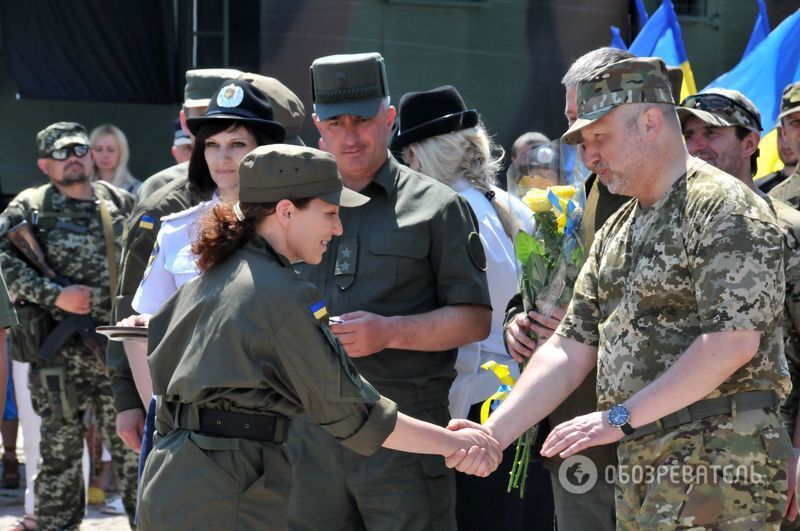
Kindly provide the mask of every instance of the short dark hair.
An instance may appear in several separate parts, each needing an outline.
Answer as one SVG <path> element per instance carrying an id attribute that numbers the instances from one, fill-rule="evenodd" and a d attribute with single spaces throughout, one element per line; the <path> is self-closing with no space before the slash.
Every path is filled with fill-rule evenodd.
<path id="1" fill-rule="evenodd" d="M 740 125 L 734 126 L 736 138 L 740 141 L 744 140 L 752 131 Z M 751 175 L 756 175 L 758 163 L 757 165 L 758 158 L 760 154 L 760 150 L 757 148 L 750 158 L 750 165 Z"/>
<path id="2" fill-rule="evenodd" d="M 196 135 L 192 152 L 189 162 L 188 175 L 189 188 L 191 193 L 202 199 L 209 199 L 216 190 L 217 186 L 212 177 L 205 159 L 205 141 L 210 137 L 221 132 L 226 131 L 239 126 L 243 127 L 253 135 L 258 146 L 263 145 L 273 144 L 274 140 L 264 132 L 245 123 L 234 120 L 219 119 L 221 120 L 211 120 L 203 124 Z"/>

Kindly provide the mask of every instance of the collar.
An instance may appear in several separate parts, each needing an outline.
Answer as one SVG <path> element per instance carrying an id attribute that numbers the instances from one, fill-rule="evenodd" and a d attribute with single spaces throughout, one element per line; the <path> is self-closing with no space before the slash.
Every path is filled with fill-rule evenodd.
<path id="1" fill-rule="evenodd" d="M 387 159 L 379 169 L 375 175 L 371 184 L 373 183 L 379 186 L 388 197 L 394 192 L 396 182 L 401 166 L 389 152 Z"/>
<path id="2" fill-rule="evenodd" d="M 268 256 L 277 260 L 282 266 L 291 268 L 292 264 L 286 257 L 274 250 L 267 240 L 257 234 L 254 234 L 251 240 L 245 245 L 255 251 Z"/>

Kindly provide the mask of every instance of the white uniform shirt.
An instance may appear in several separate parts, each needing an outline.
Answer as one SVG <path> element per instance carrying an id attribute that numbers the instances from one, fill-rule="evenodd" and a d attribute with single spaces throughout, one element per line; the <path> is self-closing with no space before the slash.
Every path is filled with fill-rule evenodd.
<path id="1" fill-rule="evenodd" d="M 191 246 L 198 235 L 198 220 L 220 201 L 215 195 L 212 199 L 185 210 L 161 218 L 162 223 L 158 233 L 155 246 L 145 273 L 132 302 L 133 309 L 139 313 L 154 314 L 180 286 L 200 274 L 196 261 L 196 256 L 192 253 Z"/>
<path id="2" fill-rule="evenodd" d="M 500 188 L 492 187 L 496 195 L 491 202 L 478 190 L 466 181 L 461 181 L 453 185 L 454 190 L 468 201 L 478 221 L 479 233 L 487 259 L 487 278 L 492 308 L 491 332 L 483 341 L 470 343 L 459 348 L 456 363 L 457 376 L 451 388 L 449 396 L 451 417 L 456 418 L 466 418 L 471 405 L 484 400 L 497 391 L 500 383 L 494 374 L 479 367 L 484 363 L 491 360 L 508 366 L 514 379 L 519 376 L 518 364 L 506 353 L 503 337 L 504 333 L 503 324 L 505 309 L 509 301 L 519 291 L 517 265 L 512 241 L 506 234 L 492 202 L 509 205 L 512 215 L 524 230 L 530 232 L 532 228 L 532 212 L 523 203 Z"/>

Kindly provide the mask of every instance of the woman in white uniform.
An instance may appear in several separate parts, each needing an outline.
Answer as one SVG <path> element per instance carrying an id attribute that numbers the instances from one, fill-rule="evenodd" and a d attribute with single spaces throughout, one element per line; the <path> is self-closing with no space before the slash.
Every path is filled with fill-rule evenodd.
<path id="1" fill-rule="evenodd" d="M 238 164 L 243 156 L 259 145 L 282 143 L 286 134 L 283 126 L 274 120 L 269 97 L 247 81 L 229 80 L 213 95 L 205 116 L 187 119 L 188 128 L 195 136 L 195 142 L 189 165 L 188 176 L 190 187 L 202 197 L 212 194 L 212 199 L 189 209 L 164 217 L 148 267 L 131 305 L 139 314 L 153 314 L 184 283 L 199 274 L 195 257 L 191 251 L 191 244 L 197 236 L 196 225 L 201 216 L 220 201 L 233 202 L 237 201 L 239 183 Z M 137 319 L 137 324 L 145 324 L 147 317 Z"/>

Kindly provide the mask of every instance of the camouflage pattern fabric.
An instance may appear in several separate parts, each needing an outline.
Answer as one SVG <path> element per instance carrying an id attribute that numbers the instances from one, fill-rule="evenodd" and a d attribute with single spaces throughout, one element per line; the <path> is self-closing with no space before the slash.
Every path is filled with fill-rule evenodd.
<path id="1" fill-rule="evenodd" d="M 619 461 L 627 466 L 626 471 L 643 470 L 643 481 L 618 481 L 616 487 L 617 531 L 660 530 L 750 530 L 779 529 L 783 511 L 787 502 L 787 461 L 793 452 L 777 415 L 760 410 L 739 412 L 736 416 L 725 415 L 707 418 L 687 424 L 680 430 L 621 442 L 617 449 Z M 625 479 L 634 479 L 635 472 Z"/>
<path id="2" fill-rule="evenodd" d="M 691 170 L 648 210 L 641 209 L 637 201 L 631 201 L 607 221 L 599 232 L 575 286 L 575 295 L 557 333 L 581 343 L 598 346 L 598 406 L 601 411 L 626 400 L 667 370 L 701 334 L 737 330 L 759 330 L 762 334 L 758 353 L 706 398 L 754 390 L 775 390 L 782 400 L 789 393 L 790 381 L 782 347 L 782 336 L 779 319 L 784 301 L 782 234 L 768 206 L 735 178 L 696 159 Z"/>
<path id="3" fill-rule="evenodd" d="M 45 155 L 53 151 L 72 144 L 90 145 L 88 133 L 83 125 L 73 122 L 57 122 L 45 128 L 37 134 L 37 145 L 41 155 Z"/>
<path id="4" fill-rule="evenodd" d="M 752 101 L 739 91 L 719 88 L 714 88 L 705 92 L 687 97 L 676 110 L 682 125 L 690 117 L 694 116 L 710 125 L 718 127 L 740 126 L 750 131 L 760 133 L 762 129 L 760 113 Z"/>
<path id="5" fill-rule="evenodd" d="M 37 483 L 37 503 L 43 512 L 39 516 L 38 529 L 75 529 L 83 516 L 83 483 L 80 471 L 84 432 L 83 414 L 90 403 L 95 405 L 99 425 L 118 468 L 126 497 L 125 503 L 131 518 L 135 500 L 136 454 L 124 448 L 115 432 L 114 419 L 110 412 L 112 398 L 104 366 L 77 338 L 71 339 L 54 360 L 32 364 L 29 384 L 37 413 L 42 417 L 41 465 Z M 92 287 L 90 314 L 98 325 L 110 323 L 111 300 L 105 240 L 98 208 L 94 201 L 70 199 L 53 188 L 51 204 L 39 211 L 56 217 L 41 218 L 38 239 L 45 253 L 47 262 L 58 274 L 66 276 L 73 282 Z M 5 237 L 0 237 L 0 263 L 10 291 L 15 296 L 50 308 L 55 319 L 63 319 L 63 312 L 53 306 L 61 288 L 19 258 L 11 243 Z M 99 181 L 93 184 L 95 193 L 108 207 L 116 240 L 117 260 L 120 252 L 123 228 L 132 202 L 130 194 Z M 30 221 L 37 191 L 29 188 L 15 197 L 0 217 L 0 235 L 24 219 Z M 58 392 L 48 393 L 43 383 L 42 373 L 59 372 L 62 376 L 52 375 L 48 383 L 57 382 Z"/>
<path id="6" fill-rule="evenodd" d="M 779 119 L 795 112 L 800 112 L 800 80 L 786 86 L 783 91 L 780 108 Z"/>
<path id="7" fill-rule="evenodd" d="M 41 459 L 36 482 L 36 512 L 39 530 L 76 529 L 80 524 L 85 511 L 84 487 L 82 469 L 83 442 L 86 429 L 83 423 L 84 414 L 89 407 L 93 408 L 104 446 L 111 452 L 125 509 L 130 521 L 135 511 L 138 463 L 138 456 L 126 447 L 116 433 L 115 422 L 116 415 L 108 379 L 95 357 L 88 353 L 79 339 L 74 338 L 62 349 L 55 365 L 32 364 L 29 376 L 29 384 L 34 411 L 42 418 L 40 451 Z M 61 392 L 49 393 L 46 386 L 47 368 L 63 367 L 67 385 L 64 394 L 68 402 L 65 408 L 60 399 Z"/>
<path id="8" fill-rule="evenodd" d="M 770 197 L 787 204 L 793 208 L 800 209 L 800 169 L 796 168 L 793 174 L 781 183 L 773 188 L 768 194 Z"/>
<path id="9" fill-rule="evenodd" d="M 784 300 L 782 232 L 767 204 L 752 194 L 739 180 L 695 159 L 686 175 L 677 180 L 669 191 L 646 211 L 635 200 L 622 207 L 600 230 L 575 287 L 574 297 L 557 334 L 598 348 L 598 408 L 602 410 L 623 402 L 667 371 L 700 334 L 736 330 L 756 330 L 762 332 L 758 353 L 705 398 L 756 390 L 775 390 L 781 398 L 786 398 L 790 384 L 779 319 Z M 740 529 L 764 528 L 761 522 L 779 523 L 786 498 L 781 492 L 786 488 L 785 460 L 791 453 L 791 445 L 776 415 L 758 411 L 739 413 L 739 418 L 753 421 L 744 427 L 719 422 L 719 417 L 690 423 L 669 432 L 623 442 L 618 449 L 619 463 L 657 467 L 667 462 L 694 464 L 755 464 L 767 483 L 734 482 L 726 489 L 714 485 L 661 482 L 618 482 L 617 513 L 619 529 L 629 529 L 722 528 L 724 519 L 750 517 L 761 520 L 741 523 Z"/>

